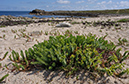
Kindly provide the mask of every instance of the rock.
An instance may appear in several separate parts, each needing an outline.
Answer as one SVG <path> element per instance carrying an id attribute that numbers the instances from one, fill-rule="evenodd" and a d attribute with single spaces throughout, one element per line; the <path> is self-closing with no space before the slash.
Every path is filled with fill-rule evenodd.
<path id="1" fill-rule="evenodd" d="M 62 22 L 64 23 L 60 23 L 55 26 L 57 27 L 71 27 L 71 24 L 70 24 L 66 22 Z"/>
<path id="2" fill-rule="evenodd" d="M 32 17 L 32 19 L 40 19 L 37 17 Z"/>
<path id="3" fill-rule="evenodd" d="M 40 15 L 44 15 L 46 12 L 43 10 L 36 9 L 34 10 L 28 14 L 33 14 Z"/>
<path id="4" fill-rule="evenodd" d="M 30 33 L 30 36 L 40 36 L 42 33 L 39 31 L 34 31 Z"/>
<path id="5" fill-rule="evenodd" d="M 5 19 L 5 17 L 7 16 L 4 15 L 0 16 L 0 19 Z"/>

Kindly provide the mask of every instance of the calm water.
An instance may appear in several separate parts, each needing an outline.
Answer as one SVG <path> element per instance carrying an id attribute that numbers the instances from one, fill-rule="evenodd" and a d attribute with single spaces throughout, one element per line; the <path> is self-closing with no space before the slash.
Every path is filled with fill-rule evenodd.
<path id="1" fill-rule="evenodd" d="M 32 18 L 33 17 L 45 18 L 58 17 L 60 18 L 65 17 L 69 17 L 71 16 L 66 16 L 52 15 L 44 15 L 40 16 L 34 15 L 29 15 L 29 12 L 31 11 L 0 11 L 0 16 L 3 15 L 9 15 L 17 17 L 19 17 L 19 16 Z"/>

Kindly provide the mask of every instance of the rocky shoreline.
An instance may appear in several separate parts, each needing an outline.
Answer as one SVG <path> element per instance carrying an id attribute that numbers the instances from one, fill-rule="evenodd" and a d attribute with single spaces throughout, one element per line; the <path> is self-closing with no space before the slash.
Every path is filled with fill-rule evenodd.
<path id="1" fill-rule="evenodd" d="M 100 10 L 86 11 L 48 11 L 37 9 L 33 10 L 28 14 L 33 15 L 58 15 L 69 16 L 74 17 L 75 16 L 90 17 L 98 17 L 107 16 L 105 17 L 109 16 L 108 17 L 114 16 L 118 17 L 116 16 L 122 16 L 129 15 L 129 9 L 125 9 L 111 10 Z"/>
<path id="2" fill-rule="evenodd" d="M 15 17 L 10 15 L 8 16 L 2 15 L 4 16 L 0 16 L 0 27 L 10 26 L 19 25 L 19 24 L 22 25 L 33 23 L 47 22 L 57 22 L 57 23 L 65 21 L 70 21 L 70 19 L 66 19 L 68 18 L 64 19 L 54 20 L 54 18 L 40 18 L 34 17 L 30 18 L 26 17 L 20 17 L 22 16 L 18 17 Z"/>
<path id="3" fill-rule="evenodd" d="M 15 17 L 10 15 L 6 16 L 4 15 L 0 16 L 0 27 L 11 26 L 20 24 L 21 25 L 33 23 L 46 22 L 59 22 L 68 21 L 72 21 L 70 20 L 77 17 L 78 18 L 82 19 L 80 18 L 82 17 L 89 17 L 93 18 L 92 17 L 96 18 L 107 17 L 113 17 L 124 16 L 129 15 L 125 12 L 122 12 L 125 10 L 121 10 L 122 13 L 118 14 L 118 13 L 114 13 L 110 14 L 112 13 L 108 13 L 106 14 L 102 12 L 104 11 L 48 11 L 36 9 L 34 10 L 33 10 L 28 14 L 35 15 L 59 15 L 68 16 L 72 16 L 70 17 L 65 17 L 65 19 L 56 19 L 56 20 L 53 18 L 45 18 L 31 17 L 33 18 L 18 16 L 20 17 Z M 112 10 L 114 11 L 116 12 L 116 10 Z M 111 12 L 111 10 L 108 11 Z M 75 15 L 76 17 L 74 17 Z"/>
<path id="4" fill-rule="evenodd" d="M 71 17 L 75 16 L 79 16 L 92 17 L 98 17 L 98 14 L 89 13 L 81 12 L 77 12 L 73 11 L 75 12 L 69 11 L 53 11 L 49 12 L 44 10 L 34 9 L 36 10 L 32 10 L 29 14 L 34 15 L 58 15 L 69 16 L 73 16 Z"/>

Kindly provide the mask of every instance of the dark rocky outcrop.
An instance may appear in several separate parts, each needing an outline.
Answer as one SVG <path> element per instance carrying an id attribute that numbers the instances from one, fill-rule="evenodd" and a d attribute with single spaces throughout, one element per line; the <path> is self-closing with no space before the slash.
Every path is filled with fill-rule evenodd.
<path id="1" fill-rule="evenodd" d="M 0 27 L 10 26 L 17 25 L 23 25 L 33 23 L 47 22 L 58 22 L 56 23 L 66 21 L 70 21 L 70 19 L 66 20 L 65 19 L 63 20 L 53 20 L 45 19 L 47 20 L 43 19 L 39 19 L 35 17 L 31 18 L 23 17 L 19 16 L 21 17 L 7 16 L 0 16 Z"/>
<path id="2" fill-rule="evenodd" d="M 83 12 L 79 11 L 81 12 L 77 11 L 51 11 L 49 12 L 44 10 L 34 9 L 36 10 L 32 10 L 29 14 L 30 14 L 34 15 L 32 14 L 37 15 L 58 15 L 71 16 L 80 16 L 93 17 L 98 17 L 98 14 L 89 13 Z"/>

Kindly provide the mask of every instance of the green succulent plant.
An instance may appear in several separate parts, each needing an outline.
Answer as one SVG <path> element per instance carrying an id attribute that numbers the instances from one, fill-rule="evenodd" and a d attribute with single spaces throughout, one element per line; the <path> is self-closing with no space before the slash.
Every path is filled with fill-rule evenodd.
<path id="1" fill-rule="evenodd" d="M 116 22 L 129 22 L 129 19 L 123 18 L 125 19 L 121 19 Z"/>
<path id="2" fill-rule="evenodd" d="M 7 77 L 10 75 L 8 74 L 7 74 L 0 79 L 0 83 Z"/>
<path id="3" fill-rule="evenodd" d="M 5 56 L 1 59 L 0 57 L 0 61 L 4 60 L 6 57 L 8 53 L 8 51 L 3 55 Z"/>
<path id="4" fill-rule="evenodd" d="M 118 41 L 119 41 L 118 45 L 124 45 L 129 41 L 127 39 L 123 38 L 124 39 L 119 38 Z"/>
<path id="5" fill-rule="evenodd" d="M 74 36 L 71 34 L 67 34 L 65 35 L 61 35 L 54 37 L 55 36 L 50 36 L 48 41 L 45 40 L 45 41 L 34 45 L 33 47 L 28 49 L 23 52 L 22 49 L 20 55 L 16 52 L 13 50 L 11 55 L 9 56 L 10 60 L 14 61 L 16 63 L 13 63 L 14 67 L 13 71 L 14 70 L 21 70 L 21 71 L 25 70 L 29 70 L 33 68 L 37 68 L 41 67 L 45 69 L 54 70 L 63 70 L 69 75 L 76 73 L 76 72 L 81 70 L 84 69 L 88 71 L 94 72 L 98 72 L 99 74 L 103 74 L 107 73 L 109 75 L 113 75 L 120 76 L 124 74 L 125 73 L 129 73 L 129 70 L 127 69 L 123 70 L 124 65 L 123 61 L 129 57 L 129 51 L 126 51 L 123 55 L 120 53 L 121 49 L 116 49 L 115 50 L 116 46 L 113 42 L 108 42 L 105 38 L 107 35 L 104 36 L 99 38 L 94 35 L 90 34 L 85 37 L 84 35 L 78 36 Z M 117 72 L 115 71 L 119 69 L 122 72 Z"/>

